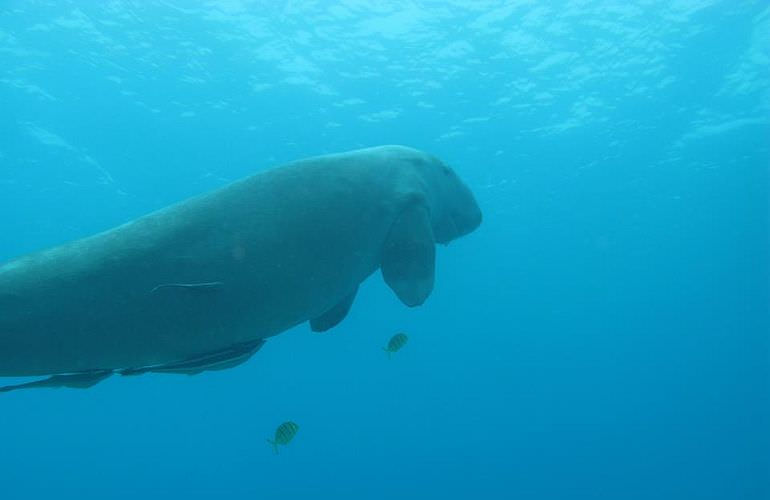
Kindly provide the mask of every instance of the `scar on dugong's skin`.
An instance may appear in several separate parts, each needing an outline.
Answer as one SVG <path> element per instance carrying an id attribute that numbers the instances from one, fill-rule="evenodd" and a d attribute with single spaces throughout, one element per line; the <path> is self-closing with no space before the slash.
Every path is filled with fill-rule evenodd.
<path id="1" fill-rule="evenodd" d="M 264 344 L 263 340 L 308 320 L 313 331 L 324 331 L 338 324 L 349 311 L 360 283 L 379 268 L 387 284 L 406 306 L 420 306 L 433 290 L 435 243 L 445 244 L 478 228 L 482 214 L 470 190 L 449 167 L 431 155 L 403 146 L 383 146 L 301 160 L 253 175 L 214 191 L 181 202 L 96 235 L 22 257 L 0 266 L 0 376 L 53 376 L 47 379 L 4 388 L 0 391 L 23 387 L 88 387 L 115 372 L 126 375 L 153 372 L 194 373 L 233 366 L 246 360 Z"/>

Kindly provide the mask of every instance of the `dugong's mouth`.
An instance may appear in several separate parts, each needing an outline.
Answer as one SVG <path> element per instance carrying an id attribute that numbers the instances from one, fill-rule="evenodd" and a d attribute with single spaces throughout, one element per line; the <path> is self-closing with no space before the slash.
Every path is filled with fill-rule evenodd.
<path id="1" fill-rule="evenodd" d="M 455 212 L 450 215 L 450 219 L 455 231 L 455 238 L 466 235 L 472 232 L 480 226 L 482 219 L 482 215 L 478 206 L 474 206 L 473 210 L 467 212 L 459 213 Z"/>
<path id="2" fill-rule="evenodd" d="M 458 212 L 452 212 L 446 217 L 443 234 L 435 234 L 437 242 L 446 245 L 451 241 L 468 234 L 472 232 L 480 226 L 482 218 L 481 212 L 476 206 L 475 210 L 468 213 Z"/>
<path id="3" fill-rule="evenodd" d="M 450 215 L 448 218 L 448 222 L 447 225 L 448 235 L 443 238 L 435 234 L 437 242 L 445 246 L 446 246 L 453 240 L 461 236 L 462 235 L 455 221 L 454 215 Z"/>

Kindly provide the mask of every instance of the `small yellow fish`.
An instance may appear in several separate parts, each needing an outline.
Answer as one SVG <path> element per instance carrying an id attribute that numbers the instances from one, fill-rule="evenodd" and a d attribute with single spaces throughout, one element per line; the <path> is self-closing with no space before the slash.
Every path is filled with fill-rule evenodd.
<path id="1" fill-rule="evenodd" d="M 388 355 L 389 360 L 391 355 L 399 350 L 407 343 L 408 339 L 407 335 L 403 333 L 397 333 L 390 339 L 386 347 L 382 348 Z"/>
<path id="2" fill-rule="evenodd" d="M 299 428 L 297 424 L 291 421 L 286 421 L 278 426 L 275 432 L 274 440 L 267 439 L 267 442 L 273 445 L 274 453 L 278 455 L 278 444 L 287 445 L 295 436 Z"/>

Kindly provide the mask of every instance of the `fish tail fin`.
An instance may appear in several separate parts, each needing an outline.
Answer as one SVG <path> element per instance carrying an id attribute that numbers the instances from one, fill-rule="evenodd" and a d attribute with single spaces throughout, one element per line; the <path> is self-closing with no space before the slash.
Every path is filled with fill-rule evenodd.
<path id="1" fill-rule="evenodd" d="M 387 355 L 389 360 L 391 359 L 391 351 L 388 349 L 384 347 L 383 346 L 383 351 L 386 352 Z"/>
<path id="2" fill-rule="evenodd" d="M 277 444 L 275 441 L 268 439 L 265 440 L 272 445 L 274 453 L 275 454 L 277 455 L 279 453 Z"/>

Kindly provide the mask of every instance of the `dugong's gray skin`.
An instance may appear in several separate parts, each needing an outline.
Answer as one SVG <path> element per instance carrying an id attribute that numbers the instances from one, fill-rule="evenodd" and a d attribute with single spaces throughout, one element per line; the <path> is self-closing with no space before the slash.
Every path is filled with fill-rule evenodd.
<path id="1" fill-rule="evenodd" d="M 474 230 L 481 223 L 481 213 L 470 191 L 448 166 L 426 153 L 400 146 L 384 146 L 300 160 L 244 179 L 207 194 L 197 196 L 96 235 L 13 260 L 0 267 L 0 376 L 17 376 L 69 374 L 26 385 L 87 387 L 117 369 L 125 374 L 149 371 L 174 371 L 188 373 L 231 366 L 247 358 L 262 345 L 261 340 L 308 320 L 315 331 L 331 328 L 345 317 L 359 284 L 380 267 L 386 282 L 406 306 L 419 306 L 433 288 L 435 243 L 446 243 Z"/>

